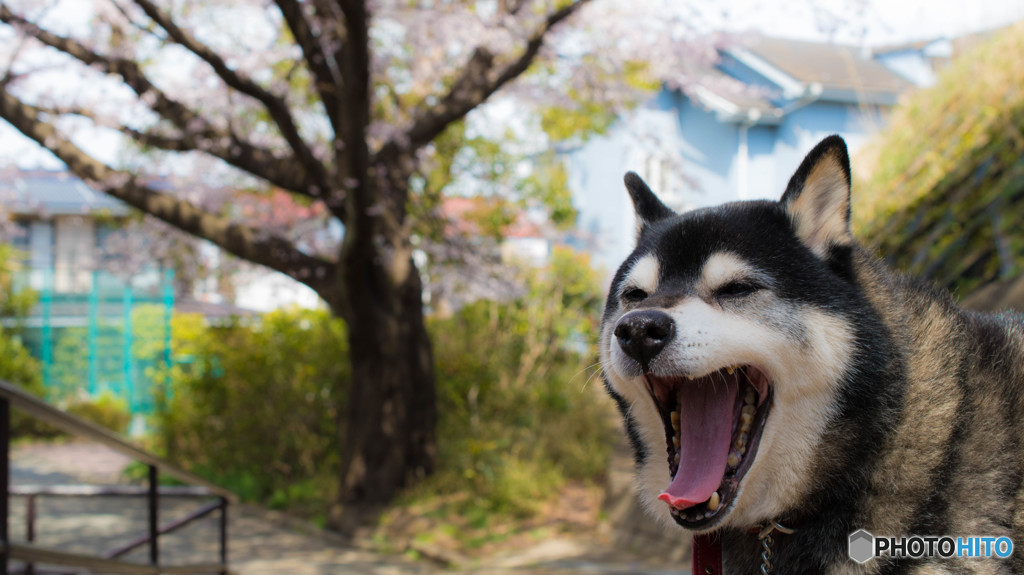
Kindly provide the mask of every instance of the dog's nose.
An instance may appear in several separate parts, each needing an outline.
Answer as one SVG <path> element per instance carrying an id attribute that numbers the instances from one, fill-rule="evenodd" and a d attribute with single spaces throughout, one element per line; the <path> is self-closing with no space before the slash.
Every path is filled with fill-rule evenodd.
<path id="1" fill-rule="evenodd" d="M 650 362 L 665 346 L 675 335 L 674 322 L 666 313 L 656 310 L 643 310 L 629 313 L 622 317 L 615 328 L 614 333 L 623 351 L 632 358 L 638 361 L 645 370 Z"/>

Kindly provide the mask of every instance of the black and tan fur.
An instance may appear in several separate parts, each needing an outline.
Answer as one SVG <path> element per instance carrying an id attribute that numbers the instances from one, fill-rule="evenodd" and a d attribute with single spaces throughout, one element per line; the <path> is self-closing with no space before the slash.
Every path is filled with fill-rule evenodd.
<path id="1" fill-rule="evenodd" d="M 637 455 L 639 496 L 655 518 L 676 529 L 667 505 L 654 497 L 669 482 L 664 433 L 642 372 L 662 370 L 659 375 L 694 375 L 736 363 L 765 363 L 775 391 L 761 443 L 729 509 L 700 530 L 722 533 L 727 574 L 760 573 L 760 543 L 747 529 L 774 520 L 797 527 L 794 534 L 777 536 L 775 573 L 1024 573 L 1024 371 L 1024 325 L 1016 315 L 988 316 L 959 308 L 951 296 L 923 282 L 894 273 L 854 241 L 849 230 L 850 172 L 845 143 L 835 135 L 821 142 L 803 161 L 780 201 L 738 202 L 678 215 L 664 206 L 635 174 L 626 179 L 640 222 L 636 248 L 614 278 L 604 314 L 601 341 L 606 387 L 620 408 Z M 859 565 L 847 558 L 847 537 L 861 527 L 877 535 L 1009 536 L 1017 547 L 1011 559 L 909 561 L 884 558 Z M 636 310 L 659 310 L 671 314 L 677 331 L 665 348 L 643 368 L 621 350 L 615 327 Z M 728 341 L 752 332 L 770 335 L 773 352 L 759 355 L 757 340 Z M 754 273 L 760 283 L 751 291 L 728 286 Z M 691 350 L 723 349 L 721 361 Z M 786 402 L 806 401 L 798 410 L 787 410 Z M 706 276 L 725 273 L 725 281 Z"/>

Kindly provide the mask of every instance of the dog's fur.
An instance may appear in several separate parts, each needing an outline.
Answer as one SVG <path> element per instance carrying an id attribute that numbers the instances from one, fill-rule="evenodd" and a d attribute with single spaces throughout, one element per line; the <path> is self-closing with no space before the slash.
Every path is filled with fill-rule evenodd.
<path id="1" fill-rule="evenodd" d="M 681 376 L 701 376 L 729 366 L 756 365 L 771 381 L 772 393 L 760 443 L 732 501 L 696 531 L 718 531 L 723 538 L 726 573 L 759 573 L 761 546 L 749 528 L 774 520 L 797 527 L 794 534 L 777 536 L 774 563 L 776 573 L 1024 573 L 1024 550 L 1016 549 L 1011 559 L 919 560 L 880 558 L 859 566 L 847 557 L 848 535 L 861 527 L 876 535 L 1006 536 L 1024 546 L 1024 493 L 1022 489 L 1024 412 L 1024 326 L 1017 316 L 989 316 L 959 308 L 949 294 L 893 272 L 855 243 L 849 230 L 851 171 L 844 141 L 832 135 L 812 150 L 794 175 L 780 201 L 737 202 L 675 215 L 632 173 L 625 178 L 639 221 L 636 247 L 614 277 L 603 317 L 600 345 L 606 387 L 620 409 L 636 455 L 638 495 L 649 512 L 671 529 L 677 529 L 668 504 L 656 499 L 671 479 L 666 456 L 666 427 L 650 389 L 649 377 L 679 378 L 681 385 L 700 385 Z M 625 352 L 616 328 L 642 309 L 667 313 L 675 328 L 664 348 L 642 361 Z"/>

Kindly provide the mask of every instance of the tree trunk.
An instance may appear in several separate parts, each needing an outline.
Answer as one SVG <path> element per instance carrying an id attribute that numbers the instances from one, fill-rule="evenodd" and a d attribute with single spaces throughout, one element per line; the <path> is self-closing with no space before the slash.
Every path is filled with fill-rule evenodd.
<path id="1" fill-rule="evenodd" d="M 400 490 L 432 472 L 435 464 L 437 408 L 432 353 L 424 322 L 421 281 L 408 249 L 396 250 L 388 262 L 385 255 L 348 246 L 342 250 L 344 290 L 337 305 L 347 323 L 351 357 L 352 378 L 347 400 L 347 412 L 341 428 L 343 452 L 340 482 L 340 515 L 333 514 L 332 525 L 347 534 L 372 520 Z"/>

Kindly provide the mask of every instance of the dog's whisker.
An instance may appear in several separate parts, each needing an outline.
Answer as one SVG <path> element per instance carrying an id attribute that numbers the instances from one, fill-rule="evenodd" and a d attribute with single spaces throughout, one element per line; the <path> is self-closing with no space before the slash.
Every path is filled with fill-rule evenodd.
<path id="1" fill-rule="evenodd" d="M 599 361 L 596 365 L 597 367 L 584 383 L 582 389 L 581 387 L 581 392 L 585 390 L 590 381 L 597 375 L 603 372 L 604 367 Z"/>
<path id="2" fill-rule="evenodd" d="M 602 361 L 598 361 L 585 367 L 580 370 L 575 374 L 570 379 L 568 383 L 571 383 L 581 374 L 592 368 L 596 368 L 587 378 L 584 382 L 580 389 L 581 392 L 585 390 L 589 382 L 596 374 L 601 372 L 602 368 Z"/>
<path id="3" fill-rule="evenodd" d="M 583 373 L 587 370 L 595 366 L 599 366 L 601 364 L 601 360 L 594 363 L 584 367 L 578 371 L 571 377 L 567 383 L 571 384 L 579 375 Z"/>

